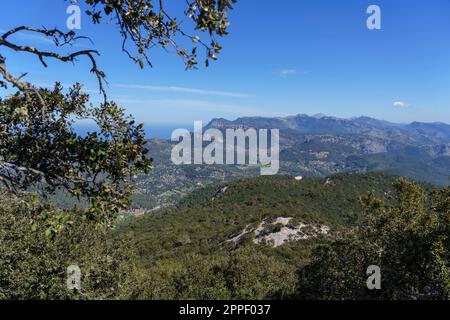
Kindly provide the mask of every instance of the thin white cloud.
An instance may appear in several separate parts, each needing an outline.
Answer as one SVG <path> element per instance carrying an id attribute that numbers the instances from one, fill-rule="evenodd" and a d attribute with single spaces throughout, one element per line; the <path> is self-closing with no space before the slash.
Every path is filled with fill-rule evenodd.
<path id="1" fill-rule="evenodd" d="M 410 104 L 404 101 L 394 101 L 393 104 L 394 107 L 399 108 L 407 108 L 411 105 Z"/>
<path id="2" fill-rule="evenodd" d="M 49 44 L 54 44 L 54 42 L 50 39 L 52 38 L 47 37 L 44 35 L 37 33 L 18 32 L 11 36 L 12 37 L 16 37 L 20 40 L 25 40 L 42 43 Z M 7 31 L 1 28 L 0 29 L 0 34 L 3 34 L 7 32 Z"/>
<path id="3" fill-rule="evenodd" d="M 53 45 L 54 45 L 54 41 L 50 38 L 40 34 L 28 33 L 19 33 L 15 36 L 19 37 L 17 38 L 24 41 L 30 41 L 38 43 Z"/>
<path id="4" fill-rule="evenodd" d="M 286 78 L 292 76 L 297 75 L 297 71 L 294 69 L 283 69 L 278 72 L 278 75 L 284 78 Z"/>
<path id="5" fill-rule="evenodd" d="M 184 94 L 182 93 L 202 95 L 216 96 L 238 98 L 247 98 L 254 97 L 254 95 L 243 93 L 232 92 L 209 90 L 183 87 L 171 86 L 156 86 L 150 85 L 128 84 L 113 84 L 112 86 L 119 88 L 134 89 L 138 89 L 143 90 L 164 92 L 175 93 L 179 93 Z"/>
<path id="6" fill-rule="evenodd" d="M 218 103 L 209 101 L 201 100 L 175 99 L 151 99 L 147 100 L 143 99 L 112 99 L 123 106 L 132 105 L 139 105 L 143 107 L 156 107 L 179 108 L 219 112 L 226 112 L 249 115 L 257 115 L 272 116 L 279 115 L 281 114 L 263 110 L 258 108 L 242 106 L 235 104 Z"/>
<path id="7" fill-rule="evenodd" d="M 31 81 L 35 86 L 44 88 L 48 89 L 52 89 L 55 87 L 55 83 L 47 82 L 41 82 L 39 81 L 35 82 Z M 86 93 L 95 94 L 101 94 L 100 90 L 98 89 L 91 89 L 82 84 L 82 92 Z M 70 84 L 66 83 L 61 83 L 62 87 L 65 89 L 71 88 L 75 83 Z"/>
<path id="8" fill-rule="evenodd" d="M 52 37 L 48 36 L 45 36 L 44 34 L 33 32 L 21 31 L 23 32 L 18 32 L 10 36 L 16 38 L 16 40 L 21 41 L 27 41 L 38 44 L 49 45 L 56 46 L 56 45 Z M 78 42 L 75 42 L 70 45 L 70 47 L 86 47 L 86 45 L 82 43 Z M 6 30 L 0 28 L 0 34 L 3 34 L 7 32 Z"/>

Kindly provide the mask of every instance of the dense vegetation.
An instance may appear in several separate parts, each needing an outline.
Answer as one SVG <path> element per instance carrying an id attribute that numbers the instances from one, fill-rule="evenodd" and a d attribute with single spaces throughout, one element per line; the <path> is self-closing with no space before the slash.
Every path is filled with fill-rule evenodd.
<path id="1" fill-rule="evenodd" d="M 130 249 L 131 242 L 123 238 L 112 240 L 82 211 L 61 210 L 50 206 L 42 205 L 38 196 L 34 194 L 24 194 L 16 196 L 3 192 L 0 196 L 0 299 L 111 299 L 115 298 L 130 299 L 138 297 L 141 280 L 137 258 Z M 78 265 L 81 270 L 82 291 L 69 291 L 66 284 L 68 277 L 67 268 L 72 265 Z"/>
<path id="2" fill-rule="evenodd" d="M 148 298 L 179 299 L 258 299 L 279 298 L 318 299 L 366 299 L 370 298 L 411 299 L 448 298 L 449 290 L 449 237 L 449 190 L 437 191 L 433 188 L 383 174 L 339 174 L 326 179 L 307 179 L 300 182 L 289 176 L 256 178 L 227 184 L 225 188 L 210 187 L 200 190 L 185 198 L 178 207 L 151 214 L 135 221 L 119 230 L 135 239 L 139 254 L 152 280 L 146 285 Z M 256 245 L 253 241 L 254 236 L 251 232 L 236 242 L 228 240 L 245 228 L 277 217 L 292 217 L 297 221 L 313 224 L 327 224 L 332 230 L 330 235 L 290 242 L 274 249 L 269 243 Z M 380 265 L 383 277 L 383 291 L 369 292 L 366 288 L 366 268 L 371 265 Z M 277 232 L 276 228 L 268 232 Z"/>
<path id="3" fill-rule="evenodd" d="M 25 194 L 18 197 L 5 193 L 1 196 L 0 235 L 0 298 L 9 299 L 283 299 L 448 299 L 450 287 L 449 267 L 450 231 L 450 188 L 440 190 L 390 175 L 375 174 L 339 174 L 324 179 L 316 178 L 299 181 L 290 176 L 264 177 L 232 182 L 225 186 L 204 188 L 185 198 L 178 207 L 154 212 L 130 222 L 123 221 L 112 234 L 101 233 L 81 210 L 61 210 L 41 203 L 37 195 Z M 272 221 L 280 217 L 292 217 L 291 224 L 328 225 L 331 232 L 302 240 L 290 241 L 275 248 L 271 242 L 254 243 L 255 233 L 250 231 L 233 241 L 246 228 L 253 229 L 263 221 Z M 67 278 L 66 267 L 78 264 L 82 271 L 82 290 L 71 292 L 65 287 Z M 382 291 L 369 291 L 366 287 L 366 268 L 371 265 L 381 266 Z M 265 234 L 280 232 L 280 225 L 274 225 L 264 230 Z"/>
<path id="4" fill-rule="evenodd" d="M 225 186 L 212 186 L 201 189 L 184 198 L 177 207 L 152 213 L 130 224 L 127 229 L 133 233 L 140 245 L 143 255 L 150 260 L 155 256 L 168 257 L 178 256 L 181 252 L 192 251 L 196 253 L 216 251 L 230 236 L 241 231 L 249 224 L 257 224 L 266 219 L 273 219 L 279 217 L 292 217 L 307 223 L 324 224 L 338 229 L 354 224 L 363 211 L 358 197 L 365 192 L 372 191 L 381 196 L 391 188 L 394 177 L 380 174 L 356 175 L 338 174 L 327 179 L 313 178 L 298 182 L 292 176 L 262 177 L 228 183 L 226 191 L 221 192 Z M 184 237 L 189 238 L 189 246 L 180 246 L 179 241 Z"/>
<path id="5" fill-rule="evenodd" d="M 325 246 L 321 246 L 314 251 L 312 262 L 300 271 L 296 297 L 306 299 L 366 299 L 371 298 L 394 299 L 450 299 L 450 188 L 434 192 L 428 196 L 417 184 L 400 178 L 394 185 L 393 203 L 387 204 L 370 193 L 362 199 L 366 213 L 364 221 L 359 228 Z M 382 290 L 369 292 L 364 285 L 367 278 L 365 272 L 371 264 L 381 267 L 382 283 Z"/>

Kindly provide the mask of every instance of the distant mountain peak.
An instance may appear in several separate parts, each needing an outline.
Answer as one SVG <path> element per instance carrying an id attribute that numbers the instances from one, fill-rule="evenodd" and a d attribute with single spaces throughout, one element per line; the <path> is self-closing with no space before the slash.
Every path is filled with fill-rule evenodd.
<path id="1" fill-rule="evenodd" d="M 328 116 L 321 113 L 313 115 L 301 114 L 285 117 L 245 117 L 230 121 L 222 118 L 214 119 L 205 127 L 206 129 L 213 128 L 219 129 L 234 128 L 250 128 L 265 129 L 269 128 L 273 129 L 288 130 L 295 131 L 302 134 L 350 134 L 363 135 L 392 140 L 408 141 L 417 143 L 421 145 L 426 144 L 445 144 L 450 143 L 450 125 L 443 123 L 430 123 L 414 122 L 407 124 L 392 123 L 387 121 L 364 116 L 347 119 Z"/>

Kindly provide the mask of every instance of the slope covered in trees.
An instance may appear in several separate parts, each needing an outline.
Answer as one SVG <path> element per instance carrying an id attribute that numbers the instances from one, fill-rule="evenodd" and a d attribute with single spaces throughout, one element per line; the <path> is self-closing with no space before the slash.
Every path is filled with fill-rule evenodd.
<path id="1" fill-rule="evenodd" d="M 254 299 L 281 298 L 320 299 L 404 298 L 409 299 L 448 298 L 448 252 L 449 200 L 448 189 L 442 191 L 384 174 L 339 174 L 323 179 L 309 179 L 298 181 L 291 176 L 265 177 L 233 182 L 218 188 L 210 187 L 200 190 L 185 198 L 178 207 L 150 214 L 123 227 L 119 230 L 135 239 L 136 247 L 152 281 L 146 287 L 146 295 L 151 298 L 180 299 L 216 299 L 231 298 Z M 255 243 L 255 230 L 262 221 L 273 221 L 281 217 L 291 217 L 290 227 L 303 223 L 309 226 L 327 225 L 331 232 L 302 240 L 290 241 L 275 248 L 271 242 Z M 386 287 L 385 291 L 369 292 L 366 287 L 366 268 L 373 264 L 381 266 Z M 282 227 L 276 225 L 263 231 L 268 234 L 279 232 Z"/>
<path id="2" fill-rule="evenodd" d="M 337 230 L 354 225 L 360 216 L 363 209 L 358 198 L 366 192 L 373 192 L 380 196 L 389 191 L 395 177 L 381 174 L 339 174 L 326 178 L 312 178 L 299 181 L 290 176 L 261 177 L 232 182 L 225 185 L 207 187 L 194 192 L 183 199 L 177 207 L 149 214 L 127 226 L 126 229 L 131 231 L 142 245 L 141 249 L 148 260 L 157 255 L 172 257 L 186 251 L 215 251 L 232 235 L 237 234 L 250 224 L 258 224 L 267 219 L 275 219 L 279 217 L 291 217 L 306 223 L 326 225 Z M 188 237 L 190 244 L 186 246 L 179 246 L 182 237 Z"/>
<path id="3" fill-rule="evenodd" d="M 217 188 L 204 188 L 185 198 L 178 207 L 156 212 L 117 227 L 113 233 L 104 233 L 82 210 L 63 209 L 41 204 L 37 195 L 23 194 L 18 197 L 5 193 L 1 195 L 0 234 L 0 299 L 280 299 L 449 299 L 450 193 L 448 188 L 442 190 L 385 174 L 338 174 L 328 178 L 297 180 L 292 176 L 264 177 L 233 182 Z M 66 267 L 75 264 L 82 268 L 82 291 L 69 292 L 66 287 Z M 382 291 L 368 291 L 366 270 L 369 265 L 381 266 Z M 280 246 L 274 246 L 270 236 L 294 229 L 301 224 L 304 238 L 288 238 Z M 327 226 L 329 231 L 324 233 L 314 232 L 316 226 Z M 268 241 L 255 241 L 259 237 L 267 237 Z"/>

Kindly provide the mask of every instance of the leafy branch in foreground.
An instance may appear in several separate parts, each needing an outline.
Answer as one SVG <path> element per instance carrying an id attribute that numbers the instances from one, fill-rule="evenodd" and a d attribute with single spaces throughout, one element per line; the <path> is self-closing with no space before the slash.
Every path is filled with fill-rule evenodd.
<path id="1" fill-rule="evenodd" d="M 97 107 L 87 106 L 89 96 L 81 92 L 81 85 L 75 85 L 64 95 L 61 85 L 57 84 L 53 90 L 40 89 L 39 94 L 46 106 L 45 113 L 41 112 L 41 102 L 37 96 L 18 93 L 0 101 L 0 181 L 10 191 L 26 190 L 31 187 L 37 187 L 51 193 L 58 189 L 65 189 L 74 196 L 90 198 L 91 202 L 90 214 L 101 221 L 104 216 L 113 214 L 127 205 L 131 191 L 130 187 L 133 177 L 140 172 L 148 173 L 151 168 L 151 159 L 146 159 L 145 137 L 142 125 L 136 125 L 133 119 L 125 116 L 124 111 L 111 101 Z M 90 120 L 99 127 L 98 131 L 82 136 L 76 133 L 73 127 L 75 122 Z"/>
<path id="2" fill-rule="evenodd" d="M 67 46 L 71 49 L 81 37 L 74 31 L 65 32 L 59 29 L 36 28 L 24 25 L 10 30 L 0 35 L 0 76 L 0 88 L 14 88 L 18 92 L 0 100 L 0 182 L 10 191 L 24 190 L 37 186 L 50 193 L 61 188 L 78 197 L 88 197 L 91 202 L 90 215 L 100 221 L 108 223 L 111 217 L 127 204 L 130 192 L 131 178 L 139 172 L 149 172 L 152 163 L 146 156 L 143 127 L 124 115 L 124 110 L 108 100 L 105 88 L 106 74 L 99 68 L 96 58 L 101 54 L 95 49 L 78 50 L 63 54 L 58 51 Z M 169 52 L 169 46 L 180 56 L 188 69 L 196 68 L 198 54 L 197 50 L 201 45 L 206 51 L 206 65 L 210 59 L 216 60 L 222 48 L 215 39 L 228 34 L 228 12 L 236 0 L 203 0 L 187 1 L 181 12 L 174 13 L 176 7 L 170 6 L 164 0 L 85 0 L 86 12 L 95 24 L 103 22 L 104 14 L 116 23 L 123 41 L 121 50 L 133 61 L 144 67 L 145 63 L 151 64 L 149 53 L 151 49 L 159 47 Z M 89 97 L 81 92 L 81 85 L 76 85 L 65 94 L 59 84 L 52 90 L 42 88 L 24 80 L 28 73 L 13 75 L 7 67 L 7 52 L 26 53 L 37 58 L 44 68 L 48 66 L 48 60 L 75 63 L 78 59 L 85 58 L 91 63 L 91 71 L 98 80 L 99 90 L 105 101 L 98 107 L 87 107 Z M 38 34 L 51 40 L 56 47 L 52 50 L 44 50 L 25 44 L 16 43 L 13 36 L 23 32 Z M 82 137 L 76 134 L 73 128 L 75 121 L 80 121 L 90 119 L 98 125 L 98 132 Z M 209 33 L 210 45 L 197 34 L 189 35 L 188 28 L 194 33 L 198 30 Z M 190 46 L 185 43 L 186 39 L 194 45 Z"/>
<path id="3" fill-rule="evenodd" d="M 122 51 L 126 53 L 131 60 L 139 64 L 142 69 L 146 63 L 151 66 L 149 51 L 154 48 L 160 47 L 169 52 L 169 47 L 181 58 L 187 69 L 195 68 L 198 64 L 198 51 L 199 45 L 206 50 L 206 63 L 208 67 L 210 59 L 217 60 L 222 48 L 216 40 L 217 36 L 221 37 L 227 35 L 229 23 L 228 14 L 236 0 L 203 0 L 187 1 L 186 8 L 181 15 L 169 13 L 164 0 L 85 0 L 86 5 L 91 9 L 85 11 L 96 25 L 102 22 L 102 13 L 110 17 L 117 24 L 122 40 Z M 88 37 L 77 36 L 74 30 L 65 32 L 57 28 L 52 29 L 38 28 L 27 26 L 20 26 L 6 32 L 0 36 L 0 47 L 4 47 L 14 51 L 28 53 L 37 57 L 43 66 L 48 67 L 46 59 L 52 59 L 64 62 L 75 62 L 78 58 L 85 57 L 91 61 L 91 71 L 97 78 L 100 91 L 106 101 L 107 95 L 104 86 L 106 79 L 105 73 L 98 68 L 96 58 L 100 53 L 96 50 L 81 50 L 66 54 L 61 54 L 54 51 L 48 51 L 27 45 L 17 44 L 10 40 L 11 36 L 24 32 L 36 33 L 52 40 L 57 49 L 66 46 L 72 46 L 80 39 Z M 5 81 L 0 81 L 0 87 L 6 88 L 9 84 L 23 92 L 30 91 L 39 96 L 39 91 L 31 83 L 21 81 L 28 73 L 24 73 L 19 76 L 12 76 L 6 66 L 6 56 L 2 54 L 0 58 L 0 73 Z M 209 33 L 210 44 L 202 40 L 198 34 L 191 35 L 187 30 L 185 19 L 190 20 L 192 29 Z M 188 46 L 179 38 L 189 39 L 194 45 Z M 133 46 L 127 46 L 130 41 Z M 72 0 L 76 4 L 78 0 Z"/>
<path id="4" fill-rule="evenodd" d="M 209 66 L 209 60 L 217 60 L 222 49 L 218 42 L 217 38 L 228 34 L 229 21 L 228 12 L 237 0 L 204 0 L 186 1 L 185 11 L 175 12 L 173 5 L 161 0 L 86 0 L 84 2 L 92 8 L 85 12 L 91 16 L 94 23 L 99 23 L 104 19 L 103 15 L 110 17 L 118 24 L 123 40 L 122 50 L 134 61 L 144 67 L 145 63 L 151 65 L 149 50 L 157 47 L 161 47 L 168 51 L 170 47 L 183 61 L 187 68 L 195 68 L 198 63 L 198 47 L 204 48 L 206 52 L 205 65 Z M 209 33 L 209 41 L 202 41 L 199 34 L 194 34 L 196 30 Z M 133 44 L 134 52 L 132 52 L 128 46 L 129 41 Z M 188 47 L 183 38 L 194 44 Z M 189 23 L 195 31 L 187 31 Z"/>

